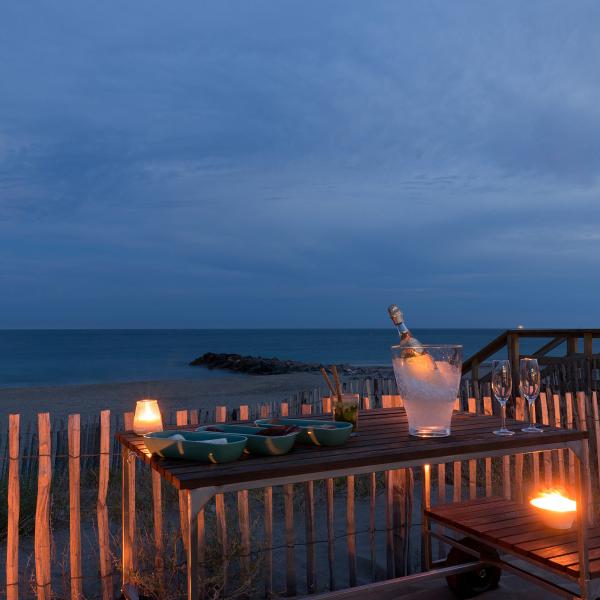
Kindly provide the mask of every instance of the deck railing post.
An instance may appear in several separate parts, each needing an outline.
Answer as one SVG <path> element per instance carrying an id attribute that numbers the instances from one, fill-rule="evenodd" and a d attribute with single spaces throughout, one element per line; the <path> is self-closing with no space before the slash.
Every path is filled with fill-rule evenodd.
<path id="1" fill-rule="evenodd" d="M 514 407 L 517 394 L 518 384 L 517 386 L 518 379 L 520 355 L 519 340 L 519 334 L 514 332 L 513 332 L 508 335 L 508 357 L 511 366 L 513 386 L 512 393 L 512 402 L 509 402 L 507 409 L 511 416 L 514 416 Z"/>

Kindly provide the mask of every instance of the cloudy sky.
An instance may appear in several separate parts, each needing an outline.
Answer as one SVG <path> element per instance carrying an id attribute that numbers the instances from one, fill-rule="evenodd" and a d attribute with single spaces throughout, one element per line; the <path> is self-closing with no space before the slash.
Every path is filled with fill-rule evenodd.
<path id="1" fill-rule="evenodd" d="M 600 186 L 600 5 L 597 1 L 409 1 L 289 0 L 164 3 L 156 0 L 98 3 L 64 0 L 4 3 L 0 16 L 0 327 L 387 327 L 385 308 L 392 300 L 404 306 L 410 325 L 438 327 L 599 326 Z"/>

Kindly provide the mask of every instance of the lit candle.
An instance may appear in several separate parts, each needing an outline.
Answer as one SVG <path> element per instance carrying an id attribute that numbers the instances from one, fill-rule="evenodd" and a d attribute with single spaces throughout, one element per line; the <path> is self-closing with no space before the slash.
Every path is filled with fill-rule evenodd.
<path id="1" fill-rule="evenodd" d="M 133 425 L 133 432 L 139 435 L 163 430 L 162 417 L 156 400 L 148 399 L 137 401 Z"/>
<path id="2" fill-rule="evenodd" d="M 576 501 L 563 496 L 557 489 L 552 491 L 540 492 L 538 496 L 530 500 L 530 504 L 537 509 L 542 519 L 547 526 L 556 529 L 571 529 L 576 515 Z"/>

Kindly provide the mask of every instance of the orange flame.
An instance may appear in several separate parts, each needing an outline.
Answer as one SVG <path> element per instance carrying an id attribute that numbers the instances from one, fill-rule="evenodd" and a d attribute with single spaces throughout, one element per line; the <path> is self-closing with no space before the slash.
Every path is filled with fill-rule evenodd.
<path id="1" fill-rule="evenodd" d="M 534 507 L 550 511 L 564 513 L 576 511 L 576 501 L 569 498 L 561 494 L 559 490 L 540 491 L 538 497 L 531 499 L 530 504 Z"/>

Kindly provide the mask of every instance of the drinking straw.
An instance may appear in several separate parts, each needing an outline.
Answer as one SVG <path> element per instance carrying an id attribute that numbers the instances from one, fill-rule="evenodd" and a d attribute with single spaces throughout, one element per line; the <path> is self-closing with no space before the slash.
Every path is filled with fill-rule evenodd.
<path id="1" fill-rule="evenodd" d="M 327 374 L 326 370 L 322 367 L 321 366 L 320 370 L 323 377 L 327 386 L 329 389 L 332 395 L 333 396 L 337 395 L 337 393 L 332 384 Z"/>
<path id="2" fill-rule="evenodd" d="M 338 400 L 338 402 L 342 402 L 342 388 L 339 377 L 337 369 L 335 365 L 332 365 L 331 368 L 333 375 L 336 387 L 336 391 Z"/>

